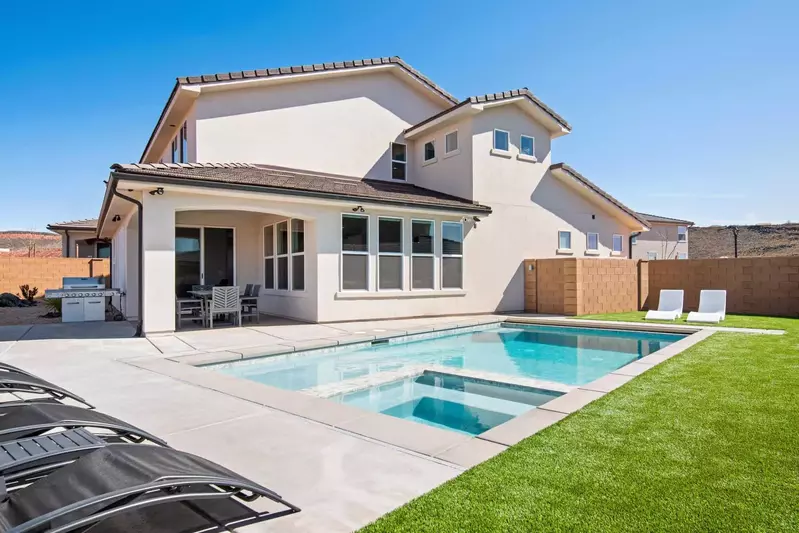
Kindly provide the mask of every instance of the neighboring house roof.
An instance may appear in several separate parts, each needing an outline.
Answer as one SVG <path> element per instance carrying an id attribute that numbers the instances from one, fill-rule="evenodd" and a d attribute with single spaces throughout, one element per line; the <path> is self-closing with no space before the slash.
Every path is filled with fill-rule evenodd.
<path id="1" fill-rule="evenodd" d="M 559 125 L 566 130 L 571 130 L 571 127 L 567 121 L 535 96 L 527 87 L 520 89 L 516 89 L 499 93 L 487 94 L 476 96 L 472 96 L 460 102 L 454 106 L 430 117 L 410 127 L 405 130 L 406 135 L 412 134 L 418 129 L 432 122 L 442 119 L 451 113 L 469 104 L 473 105 L 491 102 L 496 102 L 523 97 L 530 101 Z"/>
<path id="2" fill-rule="evenodd" d="M 206 75 L 178 77 L 175 85 L 163 109 L 140 158 L 142 162 L 151 145 L 178 90 L 182 86 L 192 86 L 223 82 L 233 82 L 257 78 L 273 78 L 282 76 L 341 70 L 351 70 L 368 68 L 385 65 L 395 65 L 402 69 L 429 89 L 453 104 L 459 102 L 456 98 L 397 56 L 337 62 L 322 63 L 230 72 Z"/>
<path id="3" fill-rule="evenodd" d="M 640 223 L 643 227 L 648 229 L 650 227 L 647 221 L 637 213 L 629 208 L 606 192 L 565 163 L 558 163 L 550 166 L 550 170 L 554 171 L 558 174 L 564 174 L 574 181 L 600 198 L 604 199 L 616 208 Z"/>
<path id="4" fill-rule="evenodd" d="M 67 221 L 49 224 L 47 225 L 47 229 L 52 231 L 65 230 L 88 231 L 96 231 L 98 219 L 80 219 L 82 220 Z"/>
<path id="5" fill-rule="evenodd" d="M 461 198 L 406 183 L 354 178 L 295 169 L 244 163 L 197 163 L 169 164 L 153 163 L 149 164 L 116 164 L 112 166 L 112 178 L 127 179 L 222 189 L 230 189 L 357 202 L 364 201 L 375 203 L 439 209 L 480 214 L 490 214 L 490 207 Z"/>
<path id="6" fill-rule="evenodd" d="M 645 220 L 651 223 L 655 223 L 676 224 L 681 225 L 690 226 L 694 225 L 694 222 L 685 220 L 655 215 L 639 212 L 636 213 Z"/>

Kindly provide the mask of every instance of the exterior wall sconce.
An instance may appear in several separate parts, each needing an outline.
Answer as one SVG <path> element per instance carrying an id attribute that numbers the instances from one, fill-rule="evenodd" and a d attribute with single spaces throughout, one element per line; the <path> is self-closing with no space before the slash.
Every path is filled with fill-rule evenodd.
<path id="1" fill-rule="evenodd" d="M 163 195 L 164 193 L 164 189 L 161 187 L 159 187 L 155 189 L 150 191 L 149 192 L 150 195 Z"/>
<path id="2" fill-rule="evenodd" d="M 359 205 L 353 208 L 352 211 L 358 213 L 364 213 L 365 211 L 363 207 Z"/>

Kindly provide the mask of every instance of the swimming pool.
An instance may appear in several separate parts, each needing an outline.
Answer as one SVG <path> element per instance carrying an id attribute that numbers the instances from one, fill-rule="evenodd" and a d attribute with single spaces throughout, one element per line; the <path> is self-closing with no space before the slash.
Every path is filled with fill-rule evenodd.
<path id="1" fill-rule="evenodd" d="M 371 411 L 469 435 L 478 435 L 519 415 L 560 396 L 558 392 L 491 382 L 485 380 L 426 371 L 422 375 L 410 377 L 362 390 L 335 396 L 328 399 Z"/>
<path id="2" fill-rule="evenodd" d="M 342 347 L 332 353 L 322 352 L 295 353 L 211 366 L 220 372 L 288 390 L 305 390 L 385 372 L 398 371 L 406 367 L 429 364 L 458 369 L 542 380 L 577 386 L 590 382 L 639 358 L 652 353 L 684 337 L 684 335 L 629 331 L 534 325 L 521 325 L 504 323 L 480 330 L 409 342 L 376 344 L 352 348 Z"/>

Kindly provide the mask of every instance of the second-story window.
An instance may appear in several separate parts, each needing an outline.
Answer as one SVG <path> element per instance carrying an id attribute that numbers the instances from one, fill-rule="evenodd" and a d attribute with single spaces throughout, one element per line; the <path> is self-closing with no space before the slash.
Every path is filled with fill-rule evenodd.
<path id="1" fill-rule="evenodd" d="M 449 133 L 445 135 L 445 154 L 449 154 L 455 152 L 459 149 L 458 138 L 458 131 L 456 130 Z"/>
<path id="2" fill-rule="evenodd" d="M 171 147 L 171 163 L 188 163 L 188 157 L 187 124 L 184 122 L 174 139 L 173 139 Z"/>
<path id="3" fill-rule="evenodd" d="M 521 135 L 520 140 L 520 154 L 526 155 L 532 157 L 534 156 L 534 138 L 530 136 L 525 135 Z"/>
<path id="4" fill-rule="evenodd" d="M 171 163 L 176 163 L 180 162 L 180 152 L 179 148 L 178 137 L 175 137 L 172 142 L 171 151 Z"/>
<path id="5" fill-rule="evenodd" d="M 598 251 L 599 247 L 598 237 L 598 233 L 589 232 L 587 235 L 587 242 L 586 249 L 590 251 Z"/>
<path id="6" fill-rule="evenodd" d="M 614 234 L 612 238 L 613 252 L 619 253 L 619 254 L 623 252 L 623 236 L 619 234 Z"/>
<path id="7" fill-rule="evenodd" d="M 503 130 L 495 129 L 493 136 L 493 148 L 496 150 L 505 152 L 509 151 L 509 133 Z"/>
<path id="8" fill-rule="evenodd" d="M 407 178 L 407 164 L 406 145 L 398 143 L 391 143 L 391 155 L 392 179 L 405 181 Z"/>
<path id="9" fill-rule="evenodd" d="M 436 158 L 435 146 L 435 142 L 436 141 L 432 140 L 424 144 L 424 162 L 433 162 Z"/>
<path id="10" fill-rule="evenodd" d="M 687 227 L 685 226 L 678 226 L 677 231 L 677 242 L 686 242 L 687 240 Z"/>

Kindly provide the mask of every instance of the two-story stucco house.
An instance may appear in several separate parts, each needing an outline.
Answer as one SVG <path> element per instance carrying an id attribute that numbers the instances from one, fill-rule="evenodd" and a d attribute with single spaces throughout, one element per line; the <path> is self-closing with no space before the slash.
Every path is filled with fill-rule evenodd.
<path id="1" fill-rule="evenodd" d="M 630 249 L 630 257 L 634 259 L 646 259 L 650 260 L 667 259 L 688 259 L 688 228 L 695 224 L 690 221 L 648 214 L 639 212 L 638 216 L 649 224 L 650 229 L 632 237 Z"/>
<path id="2" fill-rule="evenodd" d="M 179 78 L 137 164 L 113 165 L 98 223 L 98 236 L 113 239 L 112 279 L 127 292 L 126 310 L 128 317 L 140 316 L 145 334 L 175 330 L 175 298 L 193 284 L 261 284 L 260 308 L 265 312 L 313 322 L 523 310 L 523 259 L 559 256 L 626 257 L 629 235 L 649 228 L 646 221 L 565 164 L 552 164 L 552 141 L 571 132 L 569 123 L 525 89 L 458 100 L 397 57 Z"/>

